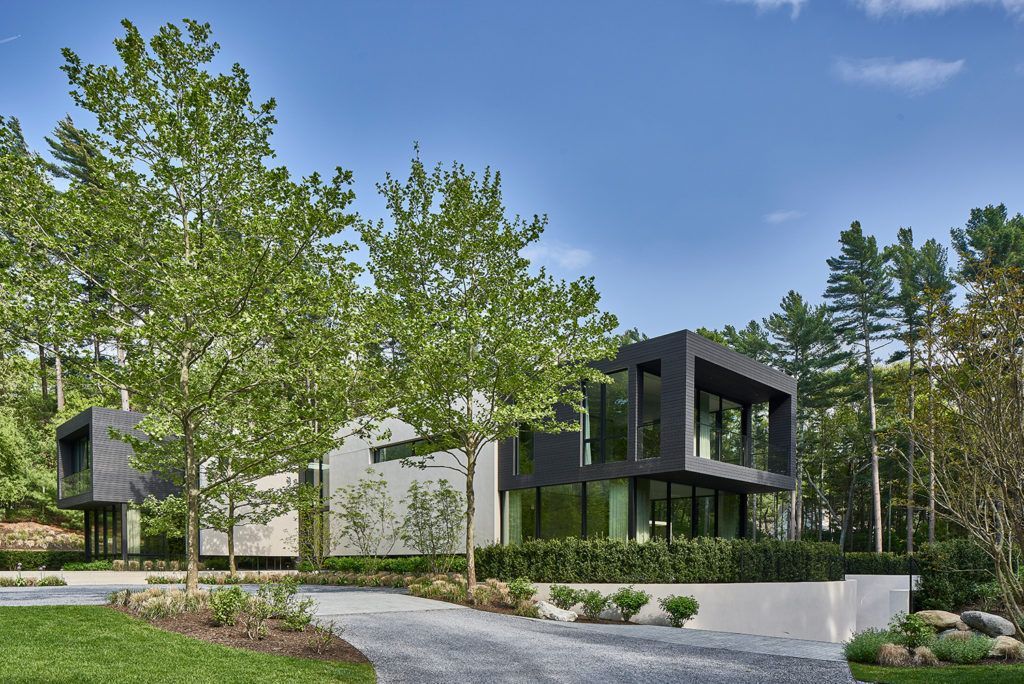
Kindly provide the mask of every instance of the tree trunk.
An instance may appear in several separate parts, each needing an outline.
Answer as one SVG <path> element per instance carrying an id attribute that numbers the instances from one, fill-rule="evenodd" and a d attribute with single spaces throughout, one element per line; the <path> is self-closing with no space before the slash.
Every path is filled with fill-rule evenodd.
<path id="1" fill-rule="evenodd" d="M 928 414 L 929 433 L 928 446 L 928 541 L 934 543 L 936 535 L 936 509 L 935 502 L 936 486 L 935 463 L 935 451 L 934 447 L 936 435 L 934 420 L 934 377 L 931 370 L 933 362 L 931 344 L 929 341 L 928 350 L 928 357 L 927 361 L 929 373 Z"/>
<path id="2" fill-rule="evenodd" d="M 121 411 L 130 411 L 130 399 L 128 389 L 123 384 L 120 388 Z M 126 351 L 118 339 L 117 346 L 117 356 L 118 366 L 123 369 L 126 364 Z"/>
<path id="3" fill-rule="evenodd" d="M 909 352 L 909 364 L 908 423 L 909 427 L 908 436 L 907 500 L 906 513 L 907 517 L 906 526 L 906 554 L 914 554 L 914 523 L 915 471 L 916 444 L 914 427 L 915 413 L 915 380 L 914 376 L 915 362 L 915 345 L 911 344 Z"/>
<path id="4" fill-rule="evenodd" d="M 227 510 L 228 514 L 227 541 L 227 547 L 230 577 L 236 577 L 237 571 L 234 547 L 235 535 L 234 536 L 235 528 L 234 522 L 235 508 L 233 495 L 229 489 L 228 498 L 228 505 Z"/>
<path id="5" fill-rule="evenodd" d="M 841 551 L 845 552 L 846 548 L 846 541 L 853 513 L 853 503 L 855 486 L 857 475 L 857 471 L 851 463 L 850 472 L 850 480 L 847 493 L 846 507 L 841 530 L 839 544 Z"/>
<path id="6" fill-rule="evenodd" d="M 44 346 L 42 344 L 38 344 L 38 352 L 41 392 L 44 400 L 48 399 L 49 395 L 48 378 L 46 363 L 46 354 Z"/>
<path id="7" fill-rule="evenodd" d="M 56 408 L 59 413 L 65 409 L 64 380 L 63 375 L 62 362 L 60 354 L 55 354 L 55 386 Z"/>
<path id="8" fill-rule="evenodd" d="M 864 330 L 865 362 L 867 373 L 867 395 L 869 414 L 870 447 L 872 487 L 872 498 L 875 552 L 881 553 L 883 549 L 882 544 L 882 519 L 879 464 L 877 433 L 877 420 L 875 403 L 873 363 L 869 329 L 865 323 Z"/>
<path id="9" fill-rule="evenodd" d="M 199 502 L 200 475 L 198 462 L 194 451 L 191 421 L 186 420 L 184 426 L 184 433 L 183 437 L 186 459 L 185 480 L 187 511 L 186 540 L 187 554 L 186 591 L 191 594 L 198 592 L 198 582 L 199 548 L 200 541 L 199 534 L 200 517 Z"/>
<path id="10" fill-rule="evenodd" d="M 100 340 L 98 336 L 93 336 L 93 348 L 94 362 L 98 363 L 102 360 L 101 345 Z"/>
<path id="11" fill-rule="evenodd" d="M 474 488 L 476 457 L 476 449 L 474 444 L 471 449 L 467 449 L 466 508 L 466 534 L 465 538 L 467 569 L 467 586 L 468 594 L 471 598 L 476 584 L 475 553 L 474 543 L 475 533 L 475 495 Z"/>

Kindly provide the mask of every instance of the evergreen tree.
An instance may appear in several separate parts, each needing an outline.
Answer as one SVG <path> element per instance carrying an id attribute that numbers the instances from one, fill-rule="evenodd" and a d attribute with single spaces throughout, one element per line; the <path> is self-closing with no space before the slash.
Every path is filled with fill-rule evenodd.
<path id="1" fill-rule="evenodd" d="M 92 134 L 75 126 L 69 115 L 58 122 L 52 137 L 45 138 L 51 154 L 58 162 L 48 164 L 50 171 L 57 177 L 75 181 L 87 186 L 99 186 L 102 179 L 102 155 L 100 143 Z"/>
<path id="2" fill-rule="evenodd" d="M 1002 204 L 972 209 L 968 220 L 964 227 L 951 229 L 952 243 L 960 259 L 959 276 L 966 281 L 976 280 L 978 276 L 990 268 L 998 269 L 1003 267 L 1024 268 L 1024 217 L 1019 213 L 1010 218 L 1006 206 Z"/>
<path id="3" fill-rule="evenodd" d="M 888 320 L 891 310 L 892 279 L 885 266 L 885 260 L 874 237 L 864 235 L 860 223 L 854 220 L 849 229 L 840 233 L 840 255 L 827 260 L 830 271 L 825 296 L 835 319 L 837 330 L 844 335 L 849 343 L 862 348 L 867 397 L 872 485 L 872 502 L 875 534 L 874 545 L 877 552 L 882 552 L 882 523 L 874 368 L 874 351 L 879 343 L 888 337 L 891 327 Z"/>

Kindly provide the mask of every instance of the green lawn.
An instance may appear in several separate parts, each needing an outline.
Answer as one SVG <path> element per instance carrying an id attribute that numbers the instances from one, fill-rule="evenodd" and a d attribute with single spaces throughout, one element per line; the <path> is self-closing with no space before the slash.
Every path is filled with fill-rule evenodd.
<path id="1" fill-rule="evenodd" d="M 0 682 L 11 683 L 97 682 L 138 682 L 148 684 L 155 682 L 214 682 L 218 684 L 261 682 L 347 682 L 372 684 L 376 679 L 372 667 L 365 664 L 340 664 L 270 655 L 211 644 L 154 628 L 144 622 L 104 607 L 59 607 L 0 607 Z"/>
<path id="2" fill-rule="evenodd" d="M 989 665 L 967 666 L 947 666 L 931 668 L 890 668 L 878 666 L 849 663 L 855 678 L 861 681 L 888 684 L 1004 684 L 1024 682 L 1024 665 Z"/>

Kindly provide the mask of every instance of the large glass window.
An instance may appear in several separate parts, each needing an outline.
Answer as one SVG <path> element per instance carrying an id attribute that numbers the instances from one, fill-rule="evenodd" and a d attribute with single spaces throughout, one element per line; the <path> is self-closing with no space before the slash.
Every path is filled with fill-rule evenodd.
<path id="1" fill-rule="evenodd" d="M 769 440 L 769 406 L 767 402 L 751 405 L 751 446 L 753 467 L 762 470 L 768 470 Z"/>
<path id="2" fill-rule="evenodd" d="M 418 439 L 374 448 L 372 452 L 373 463 L 379 463 L 407 458 L 417 455 L 422 455 L 430 453 L 429 439 Z"/>
<path id="3" fill-rule="evenodd" d="M 684 485 L 673 483 L 671 487 L 672 498 L 671 502 L 672 516 L 672 539 L 685 538 L 691 538 L 693 534 L 693 487 L 689 485 Z"/>
<path id="4" fill-rule="evenodd" d="M 609 383 L 590 383 L 585 388 L 585 403 L 582 426 L 584 443 L 583 465 L 626 460 L 627 447 L 628 372 L 624 370 L 608 374 L 611 380 Z"/>
<path id="5" fill-rule="evenodd" d="M 557 485 L 540 488 L 540 538 L 545 539 L 552 539 L 570 537 L 580 537 L 582 529 L 582 483 L 577 483 L 562 485 Z"/>
<path id="6" fill-rule="evenodd" d="M 629 499 L 628 478 L 586 482 L 586 538 L 607 538 L 624 540 L 628 539 Z"/>
<path id="7" fill-rule="evenodd" d="M 735 538 L 741 535 L 741 495 L 733 493 L 718 491 L 718 536 L 724 538 Z"/>
<path id="8" fill-rule="evenodd" d="M 521 475 L 533 474 L 534 470 L 534 435 L 533 431 L 521 426 L 515 443 L 516 447 L 516 474 Z"/>
<path id="9" fill-rule="evenodd" d="M 67 498 L 79 495 L 91 490 L 92 486 L 91 469 L 92 451 L 90 438 L 86 436 L 74 441 L 70 447 L 70 458 L 64 461 L 66 468 L 61 483 L 61 497 Z"/>
<path id="10" fill-rule="evenodd" d="M 706 458 L 739 465 L 746 464 L 744 445 L 745 441 L 743 431 L 743 405 L 707 392 L 699 391 L 695 431 L 696 449 L 698 457 Z"/>
<path id="11" fill-rule="evenodd" d="M 711 537 L 715 536 L 715 490 L 698 487 L 694 488 L 694 494 L 696 502 L 695 509 L 695 530 L 696 536 L 707 536 Z"/>
<path id="12" fill-rule="evenodd" d="M 506 543 L 513 544 L 531 540 L 536 537 L 536 488 L 514 490 L 506 492 L 506 509 L 504 518 L 505 534 Z"/>
<path id="13" fill-rule="evenodd" d="M 640 458 L 648 458 L 660 456 L 661 438 L 661 379 L 659 375 L 648 371 L 644 371 L 640 374 L 642 385 L 642 399 L 640 427 Z"/>

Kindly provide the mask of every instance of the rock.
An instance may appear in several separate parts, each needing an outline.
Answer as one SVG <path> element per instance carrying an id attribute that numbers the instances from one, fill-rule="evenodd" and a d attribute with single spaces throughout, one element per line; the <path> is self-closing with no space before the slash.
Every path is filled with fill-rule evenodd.
<path id="1" fill-rule="evenodd" d="M 989 657 L 1001 657 L 1008 660 L 1019 660 L 1024 658 L 1024 643 L 1021 642 L 1009 636 L 1002 635 L 997 637 L 989 653 Z"/>
<path id="2" fill-rule="evenodd" d="M 954 628 L 960 631 L 969 631 L 970 627 L 965 623 L 959 619 Z"/>
<path id="3" fill-rule="evenodd" d="M 575 622 L 578 616 L 576 612 L 561 609 L 554 605 L 545 601 L 540 601 L 537 605 L 538 614 L 540 618 L 566 622 Z"/>
<path id="4" fill-rule="evenodd" d="M 942 630 L 954 628 L 960 620 L 960 616 L 954 613 L 940 610 L 923 610 L 915 613 L 915 615 L 937 630 Z"/>
<path id="5" fill-rule="evenodd" d="M 1014 625 L 1008 620 L 997 615 L 980 611 L 966 611 L 961 616 L 961 620 L 971 627 L 978 630 L 991 637 L 1006 636 L 1011 636 L 1015 634 L 1016 630 Z"/>

